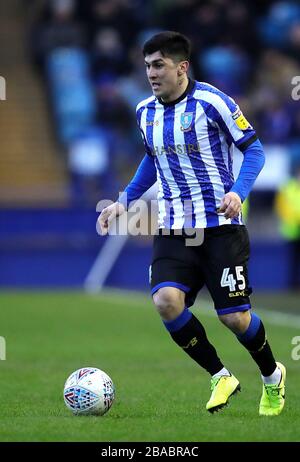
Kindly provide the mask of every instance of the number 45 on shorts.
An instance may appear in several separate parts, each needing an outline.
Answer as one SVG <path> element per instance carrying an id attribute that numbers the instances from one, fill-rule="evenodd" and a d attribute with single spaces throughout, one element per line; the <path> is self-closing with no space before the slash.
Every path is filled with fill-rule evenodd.
<path id="1" fill-rule="evenodd" d="M 224 268 L 222 275 L 221 282 L 221 287 L 229 287 L 229 291 L 231 292 L 235 292 L 236 290 L 243 291 L 246 287 L 246 283 L 244 275 L 242 274 L 244 269 L 243 266 L 236 266 L 235 269 L 235 274 L 231 273 L 230 272 L 230 268 Z M 239 292 L 238 295 L 242 295 Z"/>

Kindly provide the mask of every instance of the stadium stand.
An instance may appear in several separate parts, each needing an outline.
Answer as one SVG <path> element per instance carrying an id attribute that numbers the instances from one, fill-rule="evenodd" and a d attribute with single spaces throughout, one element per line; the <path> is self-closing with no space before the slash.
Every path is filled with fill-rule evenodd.
<path id="1" fill-rule="evenodd" d="M 281 243 L 277 217 L 273 207 L 275 193 L 289 178 L 293 170 L 300 162 L 300 101 L 292 98 L 293 88 L 292 79 L 300 74 L 300 6 L 298 1 L 265 1 L 217 0 L 206 1 L 188 0 L 88 0 L 13 0 L 0 3 L 0 42 L 10 44 L 0 50 L 1 73 L 7 80 L 7 101 L 0 101 L 0 125 L 2 144 L 0 163 L 0 203 L 3 210 L 9 207 L 63 207 L 66 217 L 71 217 L 76 207 L 80 219 L 80 210 L 85 210 L 91 223 L 96 220 L 95 205 L 102 197 L 113 199 L 129 180 L 143 154 L 143 146 L 136 125 L 134 108 L 137 102 L 150 94 L 140 49 L 146 39 L 158 30 L 171 29 L 186 33 L 193 41 L 193 51 L 191 75 L 199 80 L 209 81 L 234 97 L 255 127 L 265 149 L 267 161 L 250 197 L 248 226 L 253 239 L 272 239 L 267 243 Z M 86 228 L 80 230 L 80 226 L 75 229 L 82 242 L 86 242 Z M 277 253 L 264 246 L 268 255 L 282 255 L 281 250 Z M 63 215 L 54 216 L 63 228 Z M 12 229 L 8 223 L 6 230 Z"/>
<path id="2" fill-rule="evenodd" d="M 0 125 L 1 147 L 0 170 L 0 202 L 3 206 L 36 204 L 53 205 L 65 204 L 68 196 L 67 181 L 68 176 L 66 167 L 62 157 L 61 157 L 53 136 L 52 125 L 42 84 L 40 80 L 34 73 L 24 49 L 24 41 L 26 30 L 23 16 L 19 9 L 18 2 L 2 2 L 2 9 L 0 17 L 0 39 L 2 44 L 10 44 L 6 46 L 1 46 L 0 52 L 1 74 L 5 77 L 7 84 L 7 97 L 5 101 L 1 101 L 0 110 Z"/>

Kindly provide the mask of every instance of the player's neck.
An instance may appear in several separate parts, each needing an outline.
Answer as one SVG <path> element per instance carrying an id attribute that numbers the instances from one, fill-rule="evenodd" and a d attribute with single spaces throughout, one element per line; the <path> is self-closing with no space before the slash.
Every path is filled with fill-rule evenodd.
<path id="1" fill-rule="evenodd" d="M 185 77 L 181 79 L 178 83 L 178 86 L 174 92 L 166 98 L 161 98 L 161 100 L 164 104 L 165 103 L 169 104 L 178 100 L 186 91 L 188 87 L 189 83 L 189 79 L 186 74 Z"/>

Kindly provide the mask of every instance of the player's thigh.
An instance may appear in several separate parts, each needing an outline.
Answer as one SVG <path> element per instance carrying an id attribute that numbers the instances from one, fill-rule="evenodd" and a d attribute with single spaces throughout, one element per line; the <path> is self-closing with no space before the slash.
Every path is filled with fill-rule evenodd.
<path id="1" fill-rule="evenodd" d="M 197 255 L 195 249 L 185 245 L 185 239 L 181 236 L 162 236 L 158 235 L 154 237 L 152 262 L 150 268 L 150 280 L 152 296 L 163 288 L 172 287 L 178 289 L 186 294 L 185 301 L 186 306 L 190 306 L 194 303 L 197 293 L 204 284 L 203 278 L 197 266 Z"/>
<path id="2" fill-rule="evenodd" d="M 237 312 L 246 311 L 251 308 L 249 296 L 253 290 L 249 287 L 248 270 L 248 265 L 250 249 L 249 238 L 247 230 L 245 226 L 235 225 L 224 225 L 207 232 L 202 251 L 204 255 L 203 262 L 203 272 L 205 276 L 205 282 L 213 299 L 216 311 L 220 315 Z"/>

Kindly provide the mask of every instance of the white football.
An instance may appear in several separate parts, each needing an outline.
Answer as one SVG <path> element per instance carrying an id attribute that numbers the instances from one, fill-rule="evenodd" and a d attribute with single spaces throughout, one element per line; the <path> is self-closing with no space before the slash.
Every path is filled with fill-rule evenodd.
<path id="1" fill-rule="evenodd" d="M 90 367 L 86 367 L 77 370 L 70 375 L 66 381 L 64 387 L 64 401 L 68 409 L 69 409 L 76 415 L 96 415 L 101 416 L 108 412 L 113 403 L 115 395 L 115 390 L 114 385 L 110 377 L 103 371 L 97 368 Z"/>

